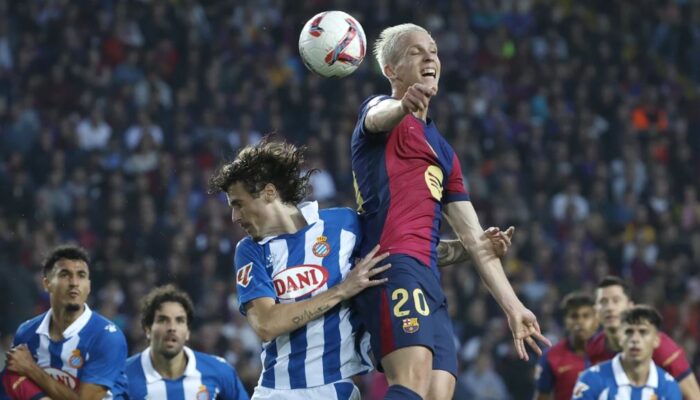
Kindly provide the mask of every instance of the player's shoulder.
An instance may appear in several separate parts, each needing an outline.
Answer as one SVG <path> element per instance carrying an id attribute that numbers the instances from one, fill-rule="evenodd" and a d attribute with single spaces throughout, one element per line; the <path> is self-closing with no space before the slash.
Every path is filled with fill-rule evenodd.
<path id="1" fill-rule="evenodd" d="M 379 94 L 375 94 L 368 96 L 362 103 L 360 108 L 363 110 L 370 108 L 376 105 L 382 101 L 391 98 L 391 96 Z"/>
<path id="2" fill-rule="evenodd" d="M 43 313 L 24 322 L 18 327 L 15 335 L 16 337 L 15 341 L 20 342 L 24 342 L 30 337 L 34 335 L 39 326 L 42 322 L 46 315 L 46 312 Z"/>
<path id="3" fill-rule="evenodd" d="M 677 342 L 665 333 L 661 331 L 659 333 L 659 347 L 680 348 L 680 347 Z"/>
<path id="4" fill-rule="evenodd" d="M 335 207 L 333 208 L 327 208 L 319 210 L 319 216 L 322 220 L 326 221 L 348 223 L 354 224 L 355 223 L 359 223 L 359 219 L 358 215 L 356 211 L 350 208 L 346 207 Z"/>
<path id="5" fill-rule="evenodd" d="M 223 358 L 219 356 L 202 352 L 191 350 L 194 355 L 198 369 L 202 370 L 203 369 L 214 371 L 218 373 L 226 373 L 233 370 L 233 367 Z"/>
<path id="6" fill-rule="evenodd" d="M 88 324 L 90 330 L 94 333 L 98 333 L 109 336 L 123 336 L 123 333 L 119 327 L 113 322 L 99 313 L 93 311 L 92 315 Z"/>
<path id="7" fill-rule="evenodd" d="M 557 343 L 551 347 L 546 349 L 543 353 L 543 357 L 545 357 L 550 360 L 560 358 L 569 354 L 570 350 L 566 340 L 562 340 Z"/>
<path id="8" fill-rule="evenodd" d="M 604 348 L 605 342 L 605 332 L 601 330 L 601 331 L 597 333 L 587 341 L 585 346 L 586 352 L 599 351 Z"/>
<path id="9" fill-rule="evenodd" d="M 127 358 L 126 365 L 126 371 L 127 375 L 129 375 L 141 369 L 142 369 L 141 360 L 141 359 L 143 352 L 139 352 Z"/>
<path id="10" fill-rule="evenodd" d="M 241 251 L 246 254 L 256 254 L 262 252 L 262 246 L 255 241 L 251 236 L 247 236 L 241 240 L 236 244 L 236 248 L 235 250 L 237 255 Z"/>

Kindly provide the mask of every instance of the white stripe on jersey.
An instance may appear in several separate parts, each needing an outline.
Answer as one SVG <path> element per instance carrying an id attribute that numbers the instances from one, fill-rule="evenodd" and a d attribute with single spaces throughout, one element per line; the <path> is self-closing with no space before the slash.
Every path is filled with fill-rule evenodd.
<path id="1" fill-rule="evenodd" d="M 598 398 L 598 400 L 608 400 L 609 388 L 605 388 L 601 393 Z"/>
<path id="2" fill-rule="evenodd" d="M 304 364 L 306 384 L 307 387 L 319 386 L 324 384 L 323 359 L 325 341 L 324 326 L 324 316 L 321 317 L 308 323 L 306 331 L 307 350 L 306 355 L 306 362 Z M 318 237 L 323 236 L 325 226 L 324 221 L 319 219 L 305 234 L 305 248 L 312 248 Z M 317 256 L 311 251 L 305 251 L 304 260 L 304 264 L 323 265 L 323 258 Z M 328 289 L 328 282 L 316 291 L 313 295 L 324 292 Z"/>
<path id="3" fill-rule="evenodd" d="M 632 392 L 631 387 L 632 386 L 619 386 L 616 395 L 616 399 L 631 399 Z"/>
<path id="4" fill-rule="evenodd" d="M 185 379 L 184 378 L 183 383 L 184 399 L 198 399 L 197 394 L 202 384 L 201 376 L 201 372 L 196 368 L 196 358 L 193 352 L 188 351 L 187 372 Z"/>
<path id="5" fill-rule="evenodd" d="M 149 373 L 150 375 L 157 374 L 154 369 L 150 359 L 150 351 L 143 351 L 140 358 L 141 366 L 146 376 L 147 386 L 147 399 L 167 399 L 167 390 L 166 385 L 164 380 L 160 379 L 156 379 L 152 382 L 148 382 Z"/>
<path id="6" fill-rule="evenodd" d="M 40 344 L 36 351 L 37 353 L 37 364 L 44 369 L 50 367 L 51 359 L 49 348 L 50 341 L 48 336 L 43 335 L 39 335 Z"/>
<path id="7" fill-rule="evenodd" d="M 340 239 L 341 243 L 341 247 L 339 253 L 339 264 L 343 281 L 351 269 L 352 263 L 351 257 L 357 238 L 355 234 L 349 231 L 345 230 L 341 230 Z"/>
<path id="8" fill-rule="evenodd" d="M 276 362 L 274 368 L 274 373 L 275 385 L 282 387 L 289 387 L 290 383 L 290 379 L 288 371 L 289 355 L 291 351 L 291 347 L 289 335 L 285 334 L 280 336 L 275 339 L 277 353 Z M 270 254 L 273 259 L 273 270 L 271 276 L 273 276 L 282 270 L 286 268 L 288 260 L 288 255 L 287 242 L 284 240 L 272 240 L 269 244 Z M 261 355 L 263 364 L 267 353 L 264 350 Z M 294 299 L 286 300 L 281 299 L 280 302 L 294 302 Z M 261 374 L 260 382 L 262 382 L 263 375 Z M 283 358 L 279 357 L 282 355 L 286 356 Z"/>
<path id="9" fill-rule="evenodd" d="M 641 398 L 641 400 L 646 400 L 657 399 L 654 389 L 649 387 L 646 387 L 642 389 Z"/>
<path id="10" fill-rule="evenodd" d="M 353 333 L 352 325 L 349 317 L 350 309 L 344 306 L 340 313 L 340 322 L 339 327 L 341 338 L 340 361 L 341 359 L 341 372 L 342 376 L 350 376 L 359 372 L 357 364 L 361 362 L 355 350 L 354 340 L 347 340 Z M 343 280 L 349 272 L 352 265 L 350 258 L 355 245 L 357 238 L 355 234 L 345 230 L 341 230 L 340 238 L 341 246 L 339 253 L 340 255 L 339 264 Z M 354 362 L 346 362 L 355 358 Z"/>
<path id="11" fill-rule="evenodd" d="M 70 357 L 72 356 L 73 352 L 77 347 L 80 340 L 80 335 L 74 335 L 67 340 L 62 346 L 61 353 L 61 358 L 63 365 L 62 370 L 76 377 L 78 376 L 78 372 L 77 368 L 73 368 L 69 362 Z M 87 357 L 87 355 L 80 355 L 83 357 Z"/>

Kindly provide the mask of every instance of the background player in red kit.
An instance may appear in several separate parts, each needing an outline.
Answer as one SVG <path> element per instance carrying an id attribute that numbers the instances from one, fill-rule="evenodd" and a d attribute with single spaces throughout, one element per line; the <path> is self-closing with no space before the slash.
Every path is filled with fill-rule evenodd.
<path id="1" fill-rule="evenodd" d="M 536 387 L 535 400 L 545 400 L 549 399 L 562 400 L 567 400 L 571 399 L 574 387 L 580 373 L 591 365 L 585 353 L 585 344 L 595 333 L 598 323 L 595 315 L 593 298 L 585 293 L 575 292 L 564 297 L 559 308 L 564 316 L 564 321 L 567 337 L 552 347 L 546 350 L 539 360 L 536 369 Z"/>
<path id="2" fill-rule="evenodd" d="M 620 337 L 618 331 L 621 324 L 620 319 L 623 312 L 631 308 L 634 304 L 630 296 L 630 290 L 625 281 L 618 277 L 608 275 L 597 286 L 595 297 L 595 310 L 604 329 L 590 339 L 586 346 L 586 351 L 592 364 L 598 364 L 611 359 L 621 351 Z M 665 333 L 659 332 L 660 345 L 654 350 L 652 357 L 654 362 L 665 370 L 677 380 L 680 386 L 684 399 L 700 400 L 700 388 L 687 360 L 684 350 Z"/>
<path id="3" fill-rule="evenodd" d="M 357 309 L 371 334 L 373 352 L 386 374 L 390 387 L 385 399 L 451 399 L 455 383 L 456 359 L 451 322 L 447 313 L 445 296 L 440 286 L 436 250 L 443 213 L 460 240 L 475 260 L 477 269 L 483 280 L 507 315 L 519 357 L 527 359 L 525 341 L 539 354 L 536 339 L 548 343 L 541 333 L 535 316 L 517 298 L 489 241 L 483 235 L 483 231 L 462 180 L 461 167 L 454 151 L 442 137 L 427 113 L 430 98 L 437 93 L 440 69 L 436 43 L 426 30 L 413 24 L 404 24 L 384 29 L 375 46 L 375 55 L 392 88 L 392 96 L 372 96 L 364 102 L 352 138 L 352 165 L 364 237 L 361 250 L 363 255 L 379 242 L 382 251 L 389 251 L 392 268 L 381 275 L 390 279 L 386 284 L 364 292 L 355 299 Z"/>

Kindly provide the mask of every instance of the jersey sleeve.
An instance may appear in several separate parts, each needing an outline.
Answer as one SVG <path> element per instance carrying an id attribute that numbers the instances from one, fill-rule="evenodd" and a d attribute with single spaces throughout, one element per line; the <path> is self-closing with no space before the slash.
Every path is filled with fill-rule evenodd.
<path id="1" fill-rule="evenodd" d="M 2 384 L 0 387 L 0 400 L 36 400 L 41 399 L 47 396 L 41 388 L 28 378 L 6 370 L 2 377 Z"/>
<path id="2" fill-rule="evenodd" d="M 680 389 L 679 383 L 668 373 L 664 371 L 660 371 L 659 377 L 664 380 L 659 386 L 662 390 L 661 394 L 663 399 L 674 400 L 682 400 L 682 393 Z"/>
<path id="3" fill-rule="evenodd" d="M 580 400 L 597 400 L 599 395 L 604 389 L 604 384 L 599 372 L 599 367 L 595 366 L 584 371 L 575 384 L 571 399 Z"/>
<path id="4" fill-rule="evenodd" d="M 452 165 L 451 172 L 447 179 L 444 189 L 443 203 L 445 204 L 456 201 L 469 201 L 470 197 L 465 187 L 460 163 L 456 153 L 453 153 Z"/>
<path id="5" fill-rule="evenodd" d="M 224 363 L 225 373 L 222 382 L 223 392 L 220 398 L 222 400 L 249 400 L 249 397 L 243 385 L 235 371 L 235 369 L 226 362 L 222 361 Z"/>
<path id="6" fill-rule="evenodd" d="M 122 332 L 113 325 L 107 325 L 101 333 L 96 338 L 89 350 L 88 356 L 82 369 L 81 383 L 88 383 L 103 386 L 109 389 L 114 389 L 117 382 L 121 376 L 125 373 L 127 356 L 127 346 L 125 338 Z"/>
<path id="7" fill-rule="evenodd" d="M 261 247 L 254 243 L 249 237 L 241 241 L 237 246 L 234 258 L 234 263 L 236 275 L 237 293 L 239 304 L 239 309 L 242 314 L 246 316 L 245 306 L 249 301 L 264 297 L 277 298 L 271 277 L 267 272 L 265 266 L 265 258 Z"/>
<path id="8" fill-rule="evenodd" d="M 660 344 L 654 352 L 653 355 L 653 360 L 657 365 L 661 367 L 670 374 L 679 382 L 689 375 L 692 371 L 684 350 L 674 341 L 670 337 L 664 333 L 660 333 Z"/>
<path id="9" fill-rule="evenodd" d="M 537 391 L 541 393 L 551 393 L 553 389 L 555 379 L 549 361 L 548 352 L 545 352 L 539 359 L 535 371 L 535 383 Z"/>
<path id="10" fill-rule="evenodd" d="M 366 137 L 367 132 L 365 126 L 365 119 L 369 110 L 378 104 L 382 101 L 391 98 L 390 96 L 384 95 L 370 97 L 364 101 L 361 105 L 356 129 L 358 130 L 360 137 Z"/>

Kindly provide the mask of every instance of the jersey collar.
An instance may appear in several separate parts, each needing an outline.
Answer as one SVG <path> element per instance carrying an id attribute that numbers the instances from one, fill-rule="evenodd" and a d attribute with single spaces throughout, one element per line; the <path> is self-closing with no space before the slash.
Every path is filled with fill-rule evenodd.
<path id="1" fill-rule="evenodd" d="M 612 363 L 612 367 L 615 380 L 618 386 L 632 386 L 621 364 L 620 358 L 622 354 L 617 354 L 613 359 Z M 648 378 L 645 387 L 656 388 L 658 387 L 658 374 L 656 366 L 653 361 L 650 361 L 650 366 Z"/>
<path id="2" fill-rule="evenodd" d="M 142 352 L 140 359 L 141 363 L 147 383 L 152 383 L 160 381 L 165 379 L 155 370 L 150 356 L 151 352 L 151 348 L 150 346 Z M 196 366 L 196 361 L 194 353 L 189 347 L 185 346 L 182 348 L 187 357 L 187 364 L 183 376 L 192 376 L 199 375 Z"/>
<path id="3" fill-rule="evenodd" d="M 62 332 L 63 338 L 68 338 L 76 335 L 83 329 L 90 319 L 92 315 L 92 311 L 87 304 L 84 304 L 84 312 L 70 325 Z M 42 321 L 36 330 L 35 333 L 46 336 L 50 338 L 50 326 L 52 315 L 52 309 L 49 309 L 46 313 Z"/>
<path id="4" fill-rule="evenodd" d="M 319 214 L 319 207 L 317 201 L 306 201 L 308 202 L 303 202 L 297 205 L 297 207 L 306 221 L 308 225 L 310 225 L 316 222 L 320 219 Z M 273 236 L 268 236 L 263 238 L 256 243 L 263 245 L 280 235 L 275 235 Z"/>

